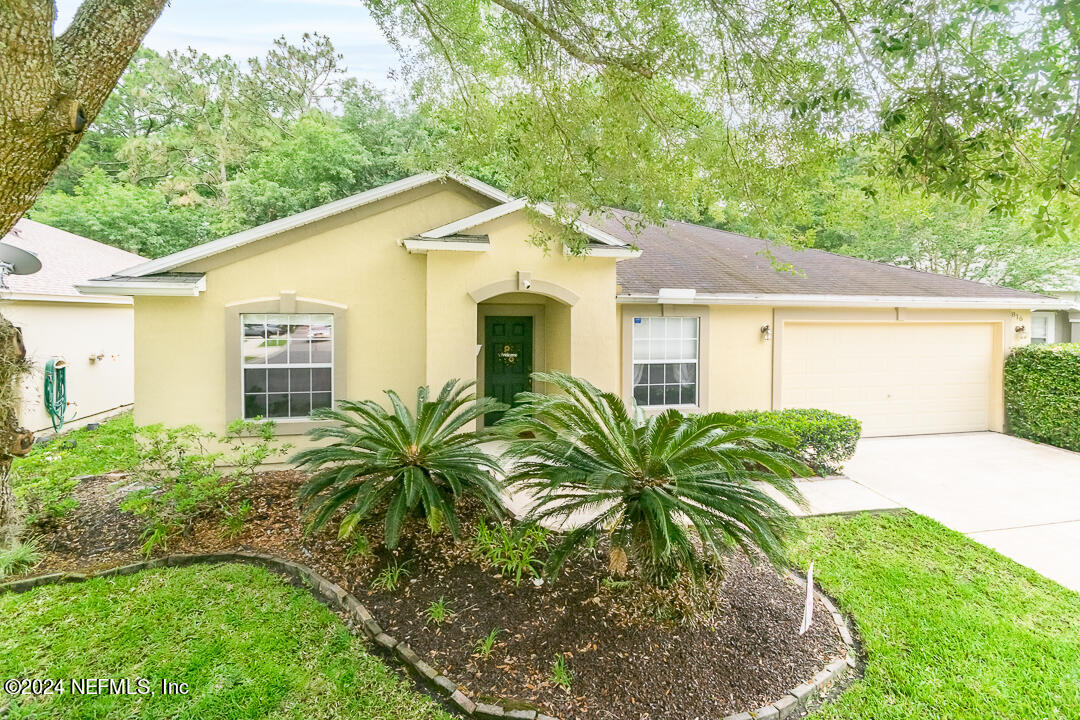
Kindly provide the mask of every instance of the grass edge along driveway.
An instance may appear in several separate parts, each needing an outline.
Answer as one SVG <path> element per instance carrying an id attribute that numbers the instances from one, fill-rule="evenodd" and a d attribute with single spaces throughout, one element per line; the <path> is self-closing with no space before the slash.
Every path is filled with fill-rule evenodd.
<path id="1" fill-rule="evenodd" d="M 953 720 L 990 720 L 994 718 L 1074 720 L 1080 717 L 1080 595 L 924 516 L 907 512 L 896 514 L 863 514 L 851 517 L 818 517 L 802 521 L 807 536 L 796 545 L 794 554 L 802 568 L 815 560 L 815 578 L 856 621 L 869 660 L 864 677 L 814 716 L 824 719 L 877 720 L 941 717 Z"/>

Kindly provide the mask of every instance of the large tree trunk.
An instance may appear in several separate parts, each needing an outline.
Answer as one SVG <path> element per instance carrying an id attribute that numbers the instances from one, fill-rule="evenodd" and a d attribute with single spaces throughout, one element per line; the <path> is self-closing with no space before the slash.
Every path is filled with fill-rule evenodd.
<path id="1" fill-rule="evenodd" d="M 20 525 L 20 518 L 10 480 L 10 470 L 13 458 L 27 454 L 33 445 L 33 434 L 18 426 L 19 382 L 30 369 L 26 356 L 26 350 L 20 330 L 0 316 L 0 548 L 10 545 L 18 536 Z"/>
<path id="2" fill-rule="evenodd" d="M 85 126 L 94 119 L 167 0 L 84 0 L 69 28 L 58 38 L 53 34 L 56 11 L 54 0 L 0 0 L 0 237 L 4 236 L 33 204 L 57 168 L 81 140 Z M 18 513 L 8 476 L 13 459 L 30 451 L 33 436 L 18 424 L 18 384 L 27 364 L 20 334 L 0 316 L 0 548 L 13 541 L 18 530 Z"/>
<path id="3" fill-rule="evenodd" d="M 55 3 L 51 0 L 1 0 L 0 5 L 0 236 L 5 235 L 37 198 L 56 169 L 81 140 L 85 126 L 95 118 L 143 38 L 164 7 L 166 0 L 84 0 L 68 30 L 54 39 Z"/>

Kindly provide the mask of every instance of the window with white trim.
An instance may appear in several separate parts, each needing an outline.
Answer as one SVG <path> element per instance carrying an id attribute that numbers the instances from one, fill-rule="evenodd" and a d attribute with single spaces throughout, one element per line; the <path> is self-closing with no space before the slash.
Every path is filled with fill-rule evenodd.
<path id="1" fill-rule="evenodd" d="M 333 394 L 333 314 L 241 314 L 242 336 L 242 352 L 243 418 L 308 418 L 314 408 L 331 407 Z"/>
<path id="2" fill-rule="evenodd" d="M 699 317 L 634 317 L 632 324 L 632 348 L 633 396 L 636 404 L 643 407 L 697 405 L 699 380 Z"/>
<path id="3" fill-rule="evenodd" d="M 1033 344 L 1043 344 L 1055 342 L 1054 331 L 1054 313 L 1044 312 L 1033 312 L 1031 322 L 1032 326 L 1030 342 Z"/>

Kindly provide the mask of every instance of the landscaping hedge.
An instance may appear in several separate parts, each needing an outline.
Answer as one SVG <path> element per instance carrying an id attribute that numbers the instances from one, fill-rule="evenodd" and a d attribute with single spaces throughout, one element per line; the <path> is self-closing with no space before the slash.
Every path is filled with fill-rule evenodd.
<path id="1" fill-rule="evenodd" d="M 787 409 L 776 411 L 744 411 L 736 413 L 750 424 L 776 427 L 794 436 L 797 441 L 796 450 L 801 460 L 813 469 L 816 474 L 823 476 L 837 474 L 842 470 L 844 464 L 854 453 L 861 434 L 861 422 L 855 418 L 821 409 Z"/>
<path id="2" fill-rule="evenodd" d="M 1080 343 L 1066 344 L 1043 344 L 1026 346 L 1014 349 L 1006 359 L 1004 373 L 1004 391 L 1008 430 L 1010 434 L 1080 452 Z"/>

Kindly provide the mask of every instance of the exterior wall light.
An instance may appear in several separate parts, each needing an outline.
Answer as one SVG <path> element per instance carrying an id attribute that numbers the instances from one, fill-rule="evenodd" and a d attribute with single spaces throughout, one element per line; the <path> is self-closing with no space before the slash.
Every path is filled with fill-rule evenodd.
<path id="1" fill-rule="evenodd" d="M 1025 326 L 1023 325 L 1019 325 L 1015 326 L 1015 332 L 1018 334 L 1023 334 L 1026 330 Z"/>
<path id="2" fill-rule="evenodd" d="M 770 340 L 771 336 L 771 326 L 767 323 L 761 326 L 760 329 L 761 338 L 764 342 Z"/>

